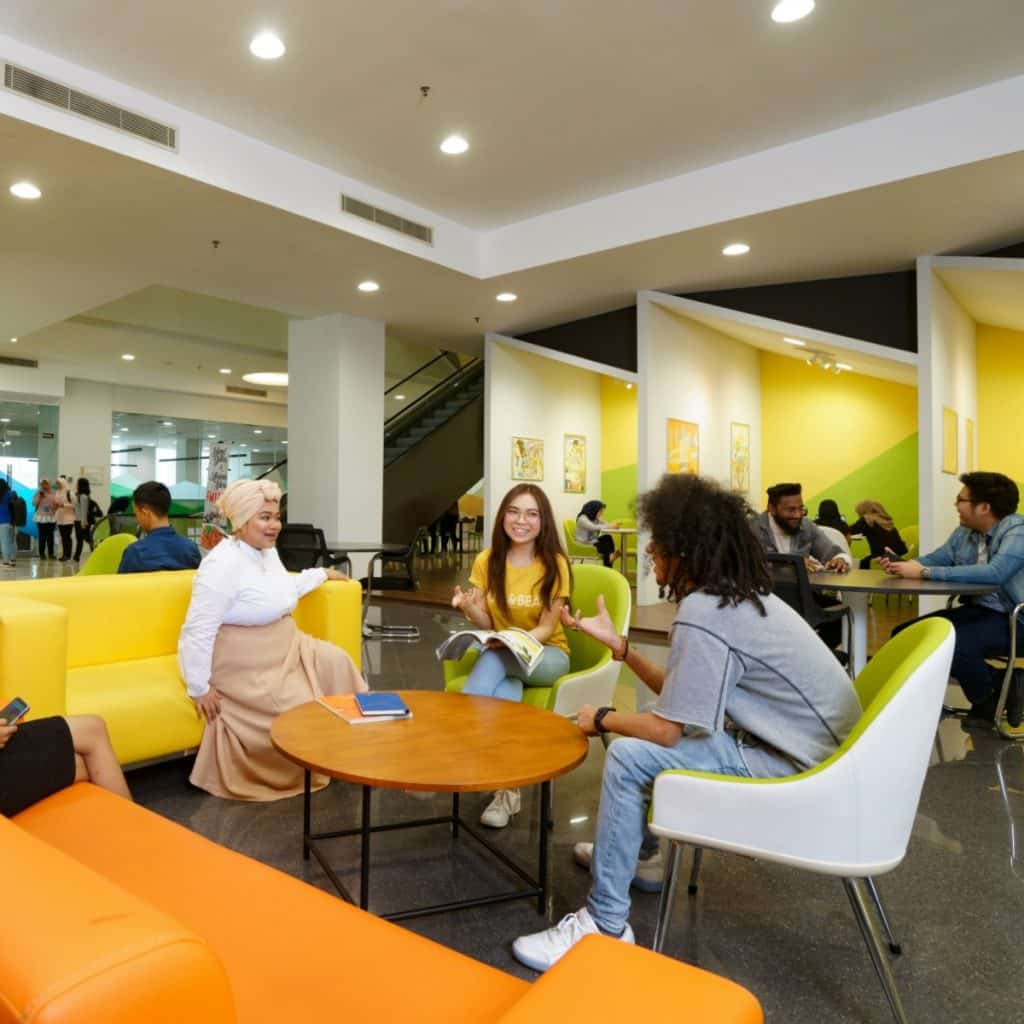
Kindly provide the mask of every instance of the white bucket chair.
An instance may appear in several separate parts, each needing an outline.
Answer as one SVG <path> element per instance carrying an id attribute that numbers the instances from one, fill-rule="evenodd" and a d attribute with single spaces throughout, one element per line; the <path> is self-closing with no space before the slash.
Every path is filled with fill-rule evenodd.
<path id="1" fill-rule="evenodd" d="M 842 878 L 856 919 L 896 1021 L 907 1022 L 880 936 L 864 900 L 860 882 L 865 882 L 893 953 L 900 952 L 872 879 L 895 868 L 904 859 L 925 777 L 953 654 L 954 630 L 947 620 L 928 618 L 899 633 L 876 654 L 854 682 L 864 712 L 853 730 L 833 756 L 814 768 L 794 776 L 777 779 L 748 779 L 677 770 L 660 773 L 654 783 L 651 810 L 650 831 L 669 839 L 671 845 L 653 949 L 661 951 L 669 925 L 683 844 L 737 853 Z"/>

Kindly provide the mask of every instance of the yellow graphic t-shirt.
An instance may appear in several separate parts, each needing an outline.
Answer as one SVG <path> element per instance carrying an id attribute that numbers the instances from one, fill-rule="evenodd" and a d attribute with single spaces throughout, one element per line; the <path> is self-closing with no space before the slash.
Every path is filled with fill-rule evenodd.
<path id="1" fill-rule="evenodd" d="M 485 549 L 475 559 L 470 577 L 471 584 L 485 592 L 487 605 L 495 630 L 513 627 L 528 631 L 536 627 L 544 610 L 542 603 L 541 590 L 544 574 L 543 562 L 538 558 L 526 567 L 516 567 L 506 562 L 506 590 L 508 614 L 503 616 L 488 588 L 488 569 L 489 549 Z M 570 576 L 567 560 L 559 555 L 560 579 L 552 595 L 552 602 L 562 598 L 568 599 L 570 595 Z M 569 653 L 569 648 L 562 625 L 558 623 L 547 643 L 558 647 Z"/>

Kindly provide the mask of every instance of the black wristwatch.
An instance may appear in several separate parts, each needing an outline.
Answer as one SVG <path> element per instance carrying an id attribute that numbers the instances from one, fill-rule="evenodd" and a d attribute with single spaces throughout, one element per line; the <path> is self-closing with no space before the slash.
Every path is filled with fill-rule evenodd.
<path id="1" fill-rule="evenodd" d="M 616 708 L 611 706 L 601 706 L 596 712 L 594 716 L 594 728 L 599 734 L 603 734 L 607 731 L 603 726 L 603 721 L 607 714 L 616 710 Z"/>

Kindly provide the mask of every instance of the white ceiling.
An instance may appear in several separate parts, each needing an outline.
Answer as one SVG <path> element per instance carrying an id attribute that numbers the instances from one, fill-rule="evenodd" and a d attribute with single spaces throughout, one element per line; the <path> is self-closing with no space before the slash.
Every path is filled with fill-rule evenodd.
<path id="1" fill-rule="evenodd" d="M 935 273 L 940 277 L 967 312 L 976 322 L 1024 331 L 1024 269 L 992 269 L 944 267 L 936 266 Z"/>
<path id="2" fill-rule="evenodd" d="M 820 0 L 812 16 L 791 26 L 775 25 L 768 16 L 775 0 L 650 0 L 553 3 L 548 0 L 394 0 L 374 5 L 315 0 L 283 5 L 237 0 L 181 0 L 174 4 L 112 0 L 5 0 L 3 31 L 15 38 L 474 227 L 491 227 L 702 167 L 1024 73 L 1024 3 L 1014 0 Z M 251 35 L 270 26 L 282 36 L 289 52 L 278 62 L 257 61 L 246 50 Z M 436 145 L 451 130 L 464 132 L 473 145 L 465 157 L 445 158 Z M 421 102 L 419 86 L 432 85 L 430 99 Z"/>

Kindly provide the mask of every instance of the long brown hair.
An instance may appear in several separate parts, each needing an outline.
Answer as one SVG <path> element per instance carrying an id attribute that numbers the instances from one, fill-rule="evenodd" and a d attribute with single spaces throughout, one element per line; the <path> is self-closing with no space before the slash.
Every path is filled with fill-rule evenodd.
<path id="1" fill-rule="evenodd" d="M 536 557 L 540 558 L 544 567 L 544 574 L 540 584 L 540 595 L 544 609 L 550 609 L 552 602 L 552 596 L 558 587 L 561 576 L 561 565 L 568 565 L 555 525 L 553 512 L 549 500 L 543 490 L 535 485 L 527 483 L 514 486 L 502 499 L 495 517 L 488 561 L 488 590 L 504 616 L 508 614 L 506 587 L 506 561 L 511 543 L 504 529 L 505 512 L 515 499 L 524 494 L 529 494 L 535 499 L 541 517 L 540 531 L 534 542 Z"/>
<path id="2" fill-rule="evenodd" d="M 864 500 L 857 504 L 855 510 L 858 516 L 871 526 L 878 526 L 885 530 L 893 530 L 895 526 L 894 522 L 881 503 L 873 500 Z"/>

